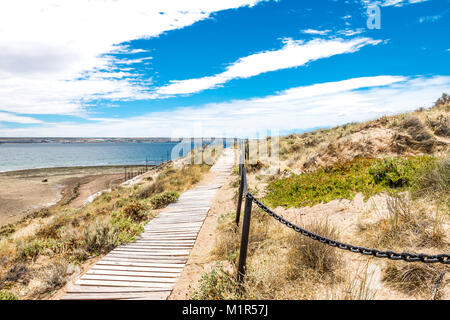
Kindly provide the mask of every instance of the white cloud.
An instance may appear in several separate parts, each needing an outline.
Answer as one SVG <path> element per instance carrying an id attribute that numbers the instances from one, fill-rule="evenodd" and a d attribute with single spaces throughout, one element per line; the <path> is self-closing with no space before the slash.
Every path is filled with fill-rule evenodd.
<path id="1" fill-rule="evenodd" d="M 337 34 L 342 34 L 340 35 L 348 36 L 348 37 L 363 33 L 366 30 L 363 28 L 358 28 L 356 29 L 347 29 L 338 31 Z"/>
<path id="2" fill-rule="evenodd" d="M 378 76 L 372 77 L 356 78 L 335 82 L 317 84 L 289 89 L 268 97 L 209 104 L 195 108 L 179 108 L 173 111 L 161 112 L 153 112 L 142 116 L 126 119 L 97 119 L 102 121 L 89 124 L 63 123 L 47 124 L 36 129 L 30 128 L 0 129 L 0 136 L 78 136 L 81 131 L 83 135 L 100 137 L 109 136 L 132 137 L 141 136 L 183 136 L 188 137 L 199 131 L 198 127 L 202 126 L 202 130 L 198 135 L 207 136 L 220 136 L 224 133 L 229 136 L 240 136 L 251 135 L 258 131 L 265 132 L 266 129 L 281 130 L 306 129 L 320 126 L 321 127 L 333 126 L 350 122 L 367 120 L 382 115 L 407 111 L 429 106 L 444 92 L 450 92 L 450 76 L 421 77 Z"/>
<path id="3" fill-rule="evenodd" d="M 0 2 L 0 110 L 22 113 L 84 114 L 84 103 L 96 97 L 124 99 L 151 97 L 139 76 L 117 80 L 113 75 L 117 73 L 117 62 L 108 53 L 143 53 L 142 50 L 132 50 L 120 44 L 136 39 L 155 37 L 166 31 L 182 28 L 209 17 L 212 12 L 245 6 L 253 6 L 262 0 L 195 0 L 191 1 L 179 0 L 151 1 L 145 0 L 13 0 Z M 104 73 L 114 72 L 109 79 Z M 103 72 L 102 78 L 97 76 L 97 72 Z"/>
<path id="4" fill-rule="evenodd" d="M 7 122 L 25 124 L 36 124 L 43 123 L 42 121 L 29 117 L 25 117 L 19 116 L 12 114 L 8 113 L 0 112 L 0 122 Z"/>
<path id="5" fill-rule="evenodd" d="M 435 15 L 431 16 L 426 16 L 420 17 L 418 21 L 420 22 L 418 23 L 433 22 L 434 22 L 442 18 L 442 15 Z"/>
<path id="6" fill-rule="evenodd" d="M 302 30 L 302 33 L 308 34 L 319 35 L 324 35 L 328 34 L 331 30 L 324 30 L 308 29 L 304 29 L 306 30 Z"/>
<path id="7" fill-rule="evenodd" d="M 368 6 L 375 5 L 379 5 L 383 7 L 395 6 L 396 7 L 401 7 L 405 5 L 411 4 L 415 4 L 430 1 L 428 0 L 362 0 L 363 3 Z"/>
<path id="8" fill-rule="evenodd" d="M 169 85 L 159 88 L 156 92 L 161 95 L 189 94 L 216 87 L 233 79 L 246 78 L 252 77 L 267 72 L 302 66 L 312 61 L 333 56 L 338 54 L 351 53 L 357 51 L 362 47 L 368 45 L 376 45 L 381 41 L 368 38 L 358 38 L 347 40 L 337 38 L 328 40 L 321 39 L 317 39 L 306 42 L 289 39 L 284 39 L 284 45 L 281 49 L 272 51 L 266 51 L 254 54 L 241 58 L 227 67 L 225 71 L 216 75 L 193 79 L 174 81 Z"/>

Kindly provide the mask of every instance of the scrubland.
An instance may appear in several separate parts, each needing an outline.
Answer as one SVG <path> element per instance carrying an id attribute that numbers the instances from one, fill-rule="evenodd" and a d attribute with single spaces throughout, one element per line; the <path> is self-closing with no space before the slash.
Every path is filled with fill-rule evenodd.
<path id="1" fill-rule="evenodd" d="M 143 230 L 144 225 L 157 215 L 168 204 L 177 200 L 180 194 L 200 181 L 205 173 L 209 171 L 210 165 L 202 164 L 188 164 L 185 158 L 165 163 L 134 179 L 104 192 L 90 203 L 78 208 L 70 207 L 70 201 L 37 211 L 15 223 L 0 227 L 0 299 L 51 299 L 69 281 L 76 279 L 85 268 L 90 266 L 115 247 L 121 244 L 133 241 Z M 220 155 L 220 148 L 213 147 L 212 162 Z M 198 157 L 198 150 L 194 150 L 194 156 Z"/>
<path id="2" fill-rule="evenodd" d="M 280 163 L 275 163 L 272 159 L 261 157 L 257 163 L 247 164 L 249 191 L 279 215 L 304 228 L 323 236 L 347 243 L 383 250 L 431 254 L 450 253 L 450 195 L 450 97 L 444 94 L 432 107 L 398 115 L 384 117 L 363 123 L 353 123 L 328 129 L 280 137 Z M 211 212 L 218 216 L 214 247 L 204 259 L 203 270 L 198 282 L 190 292 L 190 299 L 334 299 L 351 300 L 386 299 L 450 299 L 448 265 L 403 262 L 369 257 L 333 248 L 305 237 L 284 226 L 253 205 L 245 282 L 239 287 L 236 278 L 241 230 L 234 223 L 239 179 L 236 169 L 227 186 L 221 190 L 223 198 L 220 207 L 227 212 Z"/>

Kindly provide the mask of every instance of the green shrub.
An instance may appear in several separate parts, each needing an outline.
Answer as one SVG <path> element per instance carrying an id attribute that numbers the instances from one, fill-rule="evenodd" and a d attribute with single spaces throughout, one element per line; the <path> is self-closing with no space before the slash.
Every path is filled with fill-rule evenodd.
<path id="1" fill-rule="evenodd" d="M 138 192 L 137 197 L 137 198 L 142 199 L 148 198 L 149 197 L 155 194 L 163 192 L 166 186 L 166 182 L 159 179 L 158 180 L 154 182 L 148 186 L 143 188 Z"/>
<path id="2" fill-rule="evenodd" d="M 418 175 L 435 161 L 431 156 L 420 156 L 410 158 L 372 159 L 361 158 L 345 163 L 326 168 L 321 168 L 316 171 L 274 180 L 269 183 L 267 187 L 268 192 L 264 200 L 269 205 L 273 207 L 279 206 L 292 207 L 311 206 L 320 203 L 326 203 L 335 199 L 352 199 L 360 191 L 366 199 L 379 192 L 390 190 L 403 190 L 411 186 Z"/>
<path id="3" fill-rule="evenodd" d="M 174 191 L 169 191 L 158 195 L 154 196 L 150 201 L 154 209 L 157 209 L 165 207 L 169 204 L 175 202 L 179 197 L 179 193 Z"/>
<path id="4" fill-rule="evenodd" d="M 143 205 L 138 202 L 133 202 L 129 204 L 123 209 L 124 217 L 128 217 L 134 221 L 141 221 L 145 219 L 147 215 L 145 211 L 146 209 Z"/>
<path id="5" fill-rule="evenodd" d="M 211 271 L 202 275 L 200 282 L 200 287 L 192 294 L 191 299 L 194 300 L 215 300 L 236 299 L 236 290 L 238 287 L 234 277 L 225 271 L 223 269 L 222 265 L 218 263 Z"/>
<path id="6" fill-rule="evenodd" d="M 110 193 L 105 193 L 102 195 L 103 199 L 104 200 L 108 202 L 111 201 L 112 197 Z"/>
<path id="7" fill-rule="evenodd" d="M 21 254 L 23 258 L 32 258 L 32 259 L 38 256 L 42 251 L 45 247 L 45 246 L 42 241 L 36 240 L 33 241 L 28 243 L 26 243 L 23 245 Z"/>
<path id="8" fill-rule="evenodd" d="M 8 291 L 0 291 L 0 300 L 18 300 L 18 298 L 12 293 Z"/>
<path id="9" fill-rule="evenodd" d="M 118 242 L 118 237 L 110 221 L 106 221 L 98 219 L 86 229 L 85 228 L 84 234 L 85 248 L 87 252 L 96 254 L 108 252 L 116 246 Z"/>
<path id="10" fill-rule="evenodd" d="M 135 237 L 144 231 L 143 222 L 138 222 L 134 221 L 129 217 L 125 217 L 122 212 L 113 212 L 112 217 L 113 215 L 112 224 L 117 237 L 118 244 L 130 242 L 135 240 Z"/>
<path id="11" fill-rule="evenodd" d="M 392 188 L 401 188 L 410 186 L 418 172 L 418 170 L 422 170 L 424 167 L 428 167 L 432 160 L 432 158 L 428 156 L 409 158 L 386 158 L 375 162 L 369 169 L 369 173 L 373 176 L 375 183 Z"/>

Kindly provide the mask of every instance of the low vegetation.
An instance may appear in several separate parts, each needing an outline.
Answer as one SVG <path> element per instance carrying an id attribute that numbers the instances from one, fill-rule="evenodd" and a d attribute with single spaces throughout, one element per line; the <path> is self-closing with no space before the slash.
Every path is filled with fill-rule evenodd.
<path id="1" fill-rule="evenodd" d="M 0 291 L 0 300 L 18 300 L 16 296 L 12 293 L 8 291 Z"/>
<path id="2" fill-rule="evenodd" d="M 423 170 L 432 165 L 435 159 L 429 156 L 421 156 L 406 158 L 359 159 L 325 168 L 321 168 L 315 171 L 298 175 L 294 174 L 287 178 L 278 179 L 270 182 L 267 188 L 268 192 L 264 200 L 272 207 L 282 206 L 289 207 L 311 206 L 322 202 L 326 203 L 335 199 L 352 199 L 360 191 L 366 199 L 375 194 L 384 191 L 395 190 L 399 191 L 411 186 Z"/>
<path id="3" fill-rule="evenodd" d="M 364 123 L 353 123 L 338 127 L 280 137 L 281 166 L 277 173 L 265 174 L 265 169 L 272 165 L 269 159 L 260 158 L 259 162 L 248 166 L 249 189 L 280 215 L 307 229 L 330 238 L 353 244 L 385 250 L 421 252 L 432 254 L 448 252 L 450 248 L 448 231 L 450 202 L 449 128 L 450 97 L 445 94 L 430 108 L 393 116 L 386 116 Z M 216 263 L 205 268 L 203 276 L 191 298 L 196 299 L 327 299 L 353 300 L 410 298 L 429 299 L 449 299 L 448 266 L 375 259 L 338 250 L 304 237 L 280 224 L 253 205 L 247 264 L 247 273 L 241 289 L 237 290 L 236 278 L 241 229 L 235 226 L 233 213 L 221 215 L 218 220 L 215 246 L 209 258 Z M 233 190 L 230 205 L 235 205 L 238 182 L 234 175 L 227 186 Z"/>
<path id="4" fill-rule="evenodd" d="M 410 294 L 418 295 L 426 299 L 440 299 L 442 291 L 441 290 L 445 285 L 442 281 L 446 271 L 445 267 L 425 264 L 416 264 L 397 262 L 390 262 L 386 267 L 383 280 L 391 286 L 405 293 Z"/>
<path id="5" fill-rule="evenodd" d="M 48 297 L 61 287 L 73 276 L 76 266 L 91 258 L 107 253 L 119 244 L 133 241 L 144 229 L 144 225 L 154 217 L 159 210 L 177 199 L 179 194 L 199 181 L 209 169 L 209 165 L 182 165 L 178 167 L 169 163 L 164 165 L 150 173 L 153 179 L 145 179 L 139 184 L 128 187 L 120 186 L 99 196 L 91 203 L 78 209 L 74 209 L 61 204 L 38 212 L 13 225 L 0 228 L 0 299 L 11 297 L 31 299 Z"/>
<path id="6" fill-rule="evenodd" d="M 159 209 L 165 207 L 171 203 L 176 202 L 179 197 L 179 193 L 174 191 L 170 191 L 154 196 L 150 201 L 153 207 L 153 209 Z"/>
<path id="7" fill-rule="evenodd" d="M 290 244 L 291 246 L 287 257 L 289 269 L 289 273 L 291 279 L 297 279 L 298 277 L 303 275 L 304 271 L 309 269 L 324 276 L 335 276 L 335 273 L 341 265 L 341 259 L 338 252 L 331 247 L 298 234 L 292 233 Z M 338 231 L 326 221 L 317 221 L 317 220 L 304 227 L 315 234 L 319 234 L 325 237 L 334 239 L 338 239 Z"/>

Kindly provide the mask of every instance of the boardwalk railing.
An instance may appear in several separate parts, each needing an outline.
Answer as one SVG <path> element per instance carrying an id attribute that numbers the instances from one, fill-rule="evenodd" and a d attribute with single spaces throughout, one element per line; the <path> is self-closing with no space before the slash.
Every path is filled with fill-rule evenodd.
<path id="1" fill-rule="evenodd" d="M 446 254 L 430 255 L 422 253 L 418 254 L 406 252 L 399 253 L 392 251 L 385 251 L 358 246 L 344 243 L 321 236 L 296 225 L 280 216 L 267 207 L 252 194 L 248 191 L 247 178 L 247 171 L 245 163 L 248 159 L 248 139 L 239 145 L 240 152 L 239 163 L 239 169 L 240 181 L 237 206 L 236 215 L 236 225 L 239 226 L 242 202 L 245 197 L 244 213 L 240 249 L 237 277 L 238 283 L 242 283 L 246 272 L 246 263 L 251 216 L 252 206 L 253 203 L 277 221 L 299 233 L 321 243 L 344 250 L 365 255 L 372 256 L 379 258 L 386 258 L 392 260 L 402 260 L 408 262 L 439 263 L 446 264 L 450 264 L 450 255 Z"/>

